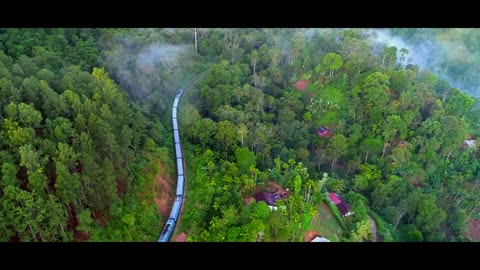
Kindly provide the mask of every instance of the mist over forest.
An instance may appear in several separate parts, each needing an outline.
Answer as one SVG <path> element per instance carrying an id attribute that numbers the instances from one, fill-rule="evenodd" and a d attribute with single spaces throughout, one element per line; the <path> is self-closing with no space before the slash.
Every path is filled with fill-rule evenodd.
<path id="1" fill-rule="evenodd" d="M 468 28 L 441 29 L 439 28 L 424 28 L 414 29 L 404 28 L 402 29 L 384 29 L 366 30 L 371 36 L 372 42 L 397 47 L 398 51 L 402 48 L 406 48 L 409 52 L 406 57 L 408 63 L 408 58 L 411 58 L 411 63 L 419 65 L 420 67 L 431 71 L 441 78 L 447 81 L 453 86 L 464 91 L 476 97 L 480 96 L 480 47 L 477 46 L 480 41 L 480 29 Z M 397 56 L 400 58 L 400 51 Z"/>
<path id="2" fill-rule="evenodd" d="M 480 41 L 480 29 L 474 28 L 392 28 L 367 28 L 365 29 L 357 29 L 365 35 L 365 39 L 372 45 L 374 54 L 379 55 L 385 46 L 395 46 L 397 49 L 397 54 L 398 64 L 404 66 L 408 64 L 418 65 L 422 69 L 427 69 L 432 72 L 440 78 L 449 82 L 452 86 L 467 92 L 477 98 L 480 94 L 480 75 L 480 47 L 477 46 Z M 313 28 L 308 29 L 300 29 L 306 38 L 312 38 L 314 34 L 329 31 L 331 29 Z M 409 52 L 403 53 L 399 51 L 404 47 Z"/>

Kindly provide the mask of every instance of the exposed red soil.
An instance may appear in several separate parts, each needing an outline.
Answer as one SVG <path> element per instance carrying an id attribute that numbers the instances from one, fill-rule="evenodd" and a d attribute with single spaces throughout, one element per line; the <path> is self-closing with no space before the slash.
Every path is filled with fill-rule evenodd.
<path id="1" fill-rule="evenodd" d="M 67 223 L 67 230 L 71 230 L 73 231 L 74 241 L 77 242 L 82 242 L 90 238 L 91 234 L 83 232 L 82 231 L 78 231 L 77 228 L 79 224 L 77 216 L 75 209 L 71 204 L 70 206 L 70 216 Z"/>
<path id="2" fill-rule="evenodd" d="M 297 88 L 297 89 L 303 92 L 308 86 L 311 83 L 308 80 L 302 79 L 298 81 L 293 85 Z"/>
<path id="3" fill-rule="evenodd" d="M 127 183 L 126 179 L 118 179 L 116 180 L 117 194 L 122 197 L 123 196 L 124 196 L 127 190 Z"/>
<path id="4" fill-rule="evenodd" d="M 281 195 L 286 194 L 286 198 L 287 197 L 289 196 L 291 192 L 287 189 L 285 189 L 279 185 L 275 181 L 271 180 L 268 180 L 266 184 L 266 186 L 269 192 L 273 192 L 273 193 Z"/>
<path id="5" fill-rule="evenodd" d="M 186 242 L 187 240 L 187 234 L 184 232 L 181 233 L 175 236 L 174 241 L 175 242 Z"/>
<path id="6" fill-rule="evenodd" d="M 468 233 L 472 241 L 480 241 L 480 220 L 476 219 L 470 219 L 468 222 Z"/>
<path id="7" fill-rule="evenodd" d="M 107 222 L 108 222 L 108 218 L 102 215 L 101 212 L 98 211 L 94 213 L 93 218 L 99 222 L 100 226 L 102 226 L 102 227 L 106 226 Z"/>
<path id="8" fill-rule="evenodd" d="M 304 236 L 304 242 L 310 242 L 316 237 L 321 235 L 316 230 L 312 229 L 312 230 L 307 231 Z"/>
<path id="9" fill-rule="evenodd" d="M 74 236 L 75 242 L 82 242 L 89 239 L 92 236 L 88 233 L 87 233 L 79 231 L 74 231 Z"/>
<path id="10" fill-rule="evenodd" d="M 246 205 L 250 205 L 254 199 L 251 195 L 250 197 L 248 197 L 244 198 L 244 202 Z"/>
<path id="11" fill-rule="evenodd" d="M 75 209 L 73 205 L 69 205 L 69 214 L 70 214 L 69 218 L 67 222 L 67 230 L 73 230 L 78 226 L 78 222 L 77 215 Z"/>
<path id="12" fill-rule="evenodd" d="M 172 202 L 173 204 L 173 185 L 172 187 L 173 182 L 171 176 L 167 173 L 165 164 L 160 162 L 159 165 L 160 171 L 155 177 L 155 195 L 154 199 L 156 203 L 158 211 L 163 217 L 168 217 L 170 213 Z"/>
<path id="13" fill-rule="evenodd" d="M 423 185 L 422 183 L 423 177 L 424 176 L 419 174 L 415 176 L 411 182 L 413 186 L 418 187 L 424 186 Z"/>

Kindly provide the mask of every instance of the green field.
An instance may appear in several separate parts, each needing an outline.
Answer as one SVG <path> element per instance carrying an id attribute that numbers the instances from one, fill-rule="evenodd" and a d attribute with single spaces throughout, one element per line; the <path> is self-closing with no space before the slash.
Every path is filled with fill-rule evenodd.
<path id="1" fill-rule="evenodd" d="M 315 120 L 315 125 L 318 126 L 328 126 L 331 124 L 336 124 L 339 119 L 339 112 L 335 111 L 332 111 L 327 113 L 323 116 L 322 117 Z"/>
<path id="2" fill-rule="evenodd" d="M 327 126 L 331 124 L 335 124 L 339 121 L 340 117 L 340 111 L 343 107 L 344 109 L 346 105 L 346 100 L 344 95 L 341 90 L 333 86 L 329 85 L 321 90 L 317 90 L 316 95 L 319 98 L 326 101 L 331 101 L 339 105 L 340 109 L 340 110 L 334 110 L 325 113 L 314 120 L 316 125 L 318 126 L 322 125 Z"/>

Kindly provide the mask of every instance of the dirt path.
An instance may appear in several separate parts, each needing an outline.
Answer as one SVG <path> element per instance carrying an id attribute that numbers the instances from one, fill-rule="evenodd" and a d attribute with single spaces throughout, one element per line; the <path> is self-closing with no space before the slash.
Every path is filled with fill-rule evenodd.
<path id="1" fill-rule="evenodd" d="M 377 229 L 375 221 L 368 215 L 368 218 L 371 226 L 371 230 L 373 234 L 374 238 L 374 242 L 380 242 L 380 239 L 377 232 Z"/>

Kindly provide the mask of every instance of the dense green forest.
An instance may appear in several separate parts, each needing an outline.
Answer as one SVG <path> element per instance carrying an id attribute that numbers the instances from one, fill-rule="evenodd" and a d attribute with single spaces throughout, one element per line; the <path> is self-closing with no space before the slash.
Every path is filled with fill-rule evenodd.
<path id="1" fill-rule="evenodd" d="M 176 177 L 171 122 L 171 107 L 175 93 L 196 75 L 206 70 L 206 74 L 180 100 L 179 123 L 186 165 L 187 185 L 184 209 L 177 231 L 185 233 L 188 241 L 304 241 L 305 234 L 312 229 L 334 241 L 470 241 L 468 223 L 480 219 L 478 144 L 466 145 L 463 141 L 480 136 L 479 106 L 476 98 L 451 85 L 458 76 L 475 96 L 477 59 L 480 30 L 429 29 L 393 29 L 390 34 L 410 44 L 408 48 L 374 44 L 369 29 L 57 29 L 0 29 L 0 241 L 156 241 L 168 217 L 158 211 L 155 199 L 158 189 L 154 179 L 157 174 Z M 460 42 L 467 48 L 468 56 L 438 59 L 433 69 L 434 52 L 421 64 L 416 62 L 414 49 Z M 266 202 L 251 200 L 257 192 L 269 190 L 272 181 L 288 191 L 288 198 L 276 201 L 276 209 L 270 209 Z M 350 205 L 354 215 L 343 217 L 327 196 L 329 192 L 339 193 Z M 329 136 L 319 136 L 318 127 L 329 129 Z M 329 229 L 314 225 L 320 220 L 331 225 Z M 369 228 L 374 220 L 378 236 Z"/>
<path id="2" fill-rule="evenodd" d="M 145 42 L 162 41 L 173 38 L 160 31 L 147 30 L 134 33 L 149 35 L 150 40 L 143 36 L 140 41 L 135 41 L 132 30 L 60 29 L 2 29 L 0 33 L 0 165 L 0 240 L 5 241 L 68 241 L 89 239 L 93 241 L 155 241 L 164 220 L 159 216 L 154 201 L 154 189 L 153 176 L 159 172 L 158 160 L 168 164 L 172 163 L 170 134 L 165 128 L 168 117 L 163 117 L 168 109 L 164 108 L 173 96 L 164 91 L 160 99 L 157 92 L 153 102 L 135 102 L 146 95 L 137 96 L 127 92 L 112 80 L 128 70 L 118 68 L 120 64 L 134 66 L 136 59 L 130 58 L 136 48 L 139 52 Z M 168 76 L 155 77 L 167 72 L 158 65 L 145 82 L 154 81 L 156 87 L 166 88 Z M 139 71 L 136 67 L 129 69 L 132 74 Z M 181 74 L 177 72 L 170 74 L 179 78 Z M 127 42 L 125 35 L 131 37 Z M 121 53 L 118 57 L 111 56 Z"/>

